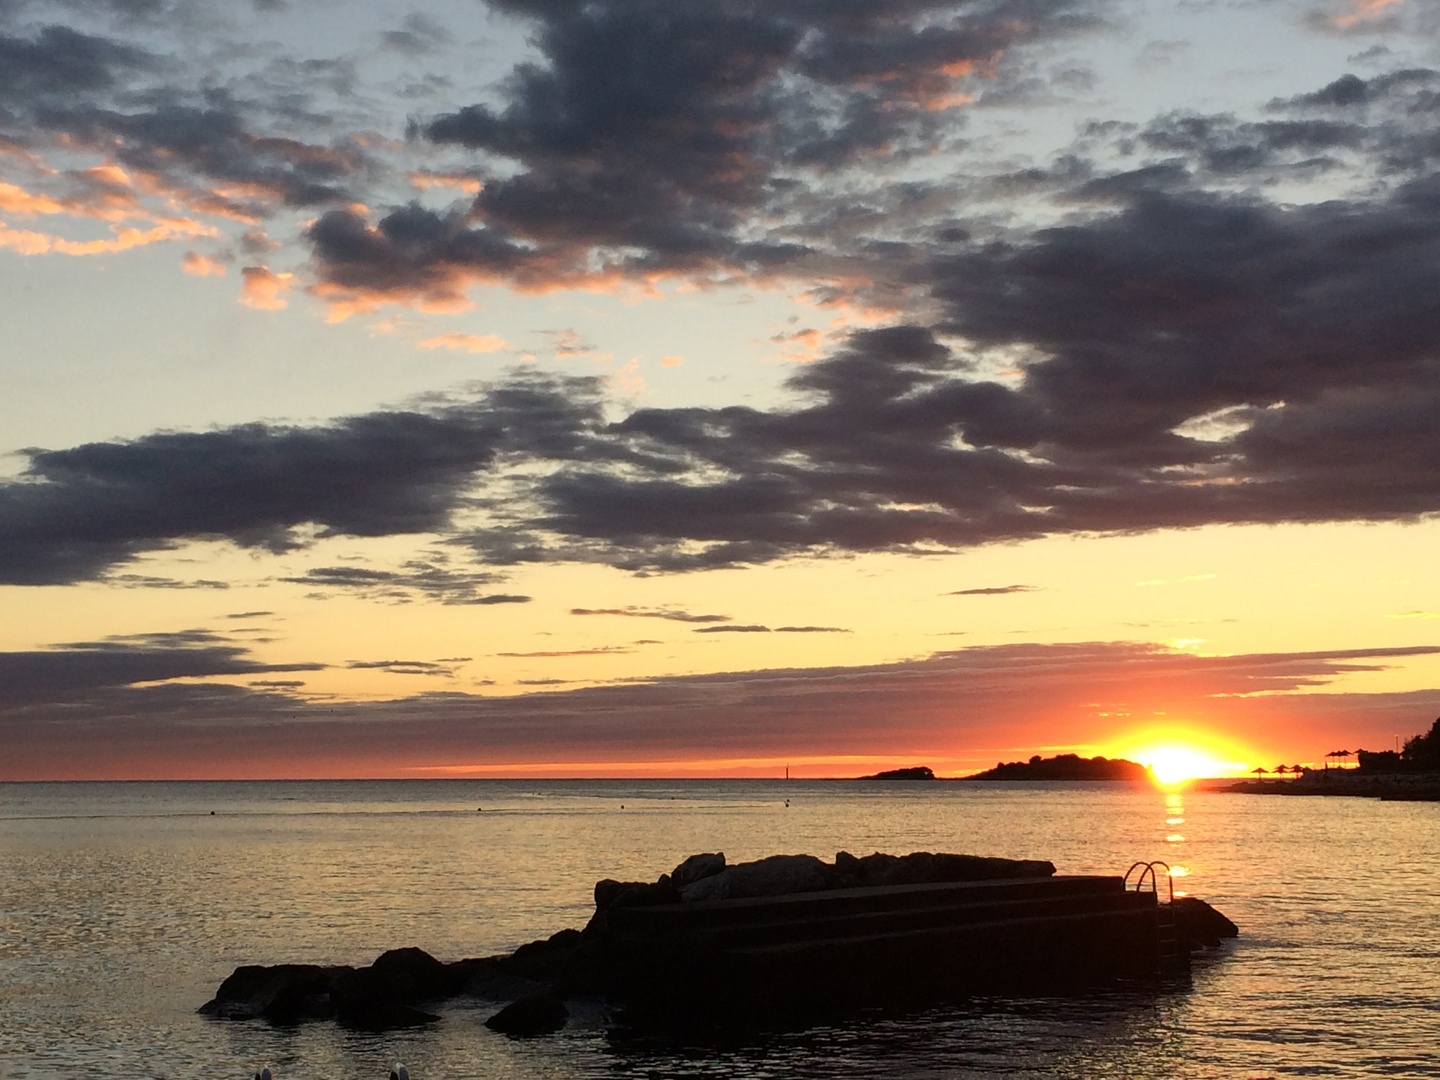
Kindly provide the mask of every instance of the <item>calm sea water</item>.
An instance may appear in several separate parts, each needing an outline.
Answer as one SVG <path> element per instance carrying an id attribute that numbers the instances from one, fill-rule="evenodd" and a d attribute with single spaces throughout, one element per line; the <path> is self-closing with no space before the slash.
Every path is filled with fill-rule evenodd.
<path id="1" fill-rule="evenodd" d="M 1121 1077 L 1440 1076 L 1440 806 L 1341 799 L 1285 799 L 1109 785 L 421 781 L 407 782 L 0 784 L 0 1079 L 104 1076 L 242 1078 L 268 1063 L 279 1080 L 383 1078 L 393 1060 L 405 1060 L 416 1080 L 471 1077 Z M 724 850 L 731 862 L 781 852 L 831 856 L 840 848 L 851 852 L 933 850 L 1052 859 L 1063 872 L 1121 873 L 1136 859 L 1163 858 L 1189 872 L 1178 886 L 1215 904 L 1241 925 L 1242 938 L 1198 962 L 1190 987 L 1153 995 L 1100 994 L 1082 999 L 979 1000 L 932 1011 L 859 1021 L 720 1048 L 618 1040 L 598 1007 L 580 1011 L 556 1038 L 513 1042 L 481 1026 L 495 1005 L 471 1002 L 444 1007 L 442 1023 L 420 1031 L 362 1036 L 322 1022 L 291 1029 L 204 1019 L 193 1012 L 237 964 L 290 961 L 365 964 L 386 948 L 415 944 L 446 960 L 497 953 L 589 918 L 593 882 L 602 876 L 652 878 L 694 851 Z"/>

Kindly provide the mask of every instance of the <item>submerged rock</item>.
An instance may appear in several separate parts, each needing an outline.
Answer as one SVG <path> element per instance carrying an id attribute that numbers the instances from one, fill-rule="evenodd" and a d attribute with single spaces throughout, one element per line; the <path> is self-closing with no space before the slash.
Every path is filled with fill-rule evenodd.
<path id="1" fill-rule="evenodd" d="M 569 1016 L 568 1009 L 559 998 L 549 994 L 535 994 L 513 1002 L 485 1021 L 485 1027 L 513 1037 L 532 1037 L 550 1034 L 563 1028 Z"/>

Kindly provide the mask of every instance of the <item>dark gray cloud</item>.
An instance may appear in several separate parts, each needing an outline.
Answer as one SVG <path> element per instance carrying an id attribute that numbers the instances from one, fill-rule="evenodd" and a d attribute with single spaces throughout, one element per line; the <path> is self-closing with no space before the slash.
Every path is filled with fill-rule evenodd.
<path id="1" fill-rule="evenodd" d="M 351 661 L 345 665 L 348 670 L 379 670 L 394 674 L 413 675 L 450 678 L 454 676 L 457 667 L 454 663 L 408 660 L 381 660 L 377 661 Z"/>
<path id="2" fill-rule="evenodd" d="M 212 579 L 201 579 L 183 580 L 136 574 L 112 574 L 102 578 L 106 584 L 124 588 L 146 588 L 179 590 L 200 589 L 214 589 L 223 590 L 231 587 L 229 582 Z"/>
<path id="3" fill-rule="evenodd" d="M 752 624 L 744 625 L 730 625 L 714 626 L 698 628 L 691 632 L 704 634 L 725 633 L 767 633 L 772 632 L 768 626 Z"/>
<path id="4" fill-rule="evenodd" d="M 502 452 L 535 453 L 562 458 L 576 452 L 585 425 L 597 422 L 596 384 L 584 380 L 558 383 L 522 379 L 475 400 L 418 411 L 373 413 L 311 428 L 257 424 L 199 433 L 160 433 L 129 442 L 93 443 L 61 451 L 31 450 L 23 481 L 0 485 L 0 581 L 18 584 L 64 583 L 94 577 L 143 551 L 166 547 L 183 538 L 226 538 L 240 545 L 278 552 L 299 546 L 298 528 L 312 526 L 324 535 L 377 536 L 444 530 L 465 493 Z M 392 579 L 364 581 L 367 571 L 320 572 L 308 583 L 437 592 L 452 602 L 469 602 L 484 577 L 458 580 L 432 564 L 416 564 Z"/>
<path id="5" fill-rule="evenodd" d="M 203 629 L 173 633 L 121 636 L 93 642 L 77 642 L 51 649 L 0 653 L 0 711 L 44 703 L 55 704 L 89 700 L 107 691 L 164 682 L 177 679 L 320 670 L 326 665 L 315 663 L 265 664 L 249 658 L 247 648 Z"/>
<path id="6" fill-rule="evenodd" d="M 419 598 L 433 600 L 449 605 L 488 605 L 529 602 L 531 597 L 515 594 L 481 592 L 483 588 L 501 579 L 495 572 L 451 569 L 443 558 L 427 560 L 410 560 L 399 570 L 379 570 L 357 566 L 335 566 L 312 568 L 300 576 L 279 578 L 283 581 L 312 586 L 325 590 L 344 590 L 366 599 L 403 603 Z"/>
<path id="7" fill-rule="evenodd" d="M 1431 130 L 1440 106 L 1440 74 L 1414 70 L 1333 81 L 1315 92 L 1268 104 L 1260 120 L 1170 114 L 1145 125 L 1093 124 L 1064 158 L 1013 183 L 1066 215 L 1046 227 L 968 229 L 948 216 L 938 238 L 856 249 L 851 265 L 907 281 L 915 315 L 908 323 L 861 332 L 790 378 L 791 402 L 771 408 L 640 408 L 616 423 L 605 420 L 597 384 L 530 379 L 499 385 L 467 402 L 356 417 L 313 429 L 259 425 L 31 453 L 25 481 L 0 486 L 0 581 L 68 582 L 102 575 L 139 552 L 202 536 L 278 551 L 299 543 L 302 526 L 330 536 L 436 533 L 490 565 L 567 560 L 604 562 L 636 571 L 705 569 L 837 551 L 927 551 L 1056 534 L 1113 533 L 1211 524 L 1421 519 L 1440 510 L 1440 288 L 1440 143 Z M 824 35 L 854 17 L 859 43 L 928 7 L 882 5 L 871 13 L 817 15 L 803 4 L 733 33 L 751 67 L 673 73 L 676 101 L 654 101 L 588 52 L 620 33 L 723 36 L 748 7 L 688 8 L 672 17 L 620 1 L 597 5 L 508 5 L 534 19 L 548 65 L 515 77 L 505 107 L 466 113 L 470 141 L 526 164 L 516 180 L 594 158 L 590 177 L 606 177 L 611 155 L 668 131 L 675 111 L 758 107 L 773 70 L 843 84 L 870 63 Z M 518 228 L 409 207 L 369 230 L 350 210 L 320 217 L 314 227 L 337 285 L 445 291 L 461 263 L 508 274 L 551 240 L 517 240 Z M 507 596 L 479 592 L 488 572 L 427 561 L 396 569 L 322 567 L 303 576 L 307 584 L 480 603 Z M 686 147 L 654 168 L 691 205 L 722 206 L 739 222 L 757 206 L 744 191 L 682 187 L 688 167 L 703 177 L 710 142 Z M 1283 180 L 1326 184 L 1326 199 L 1278 201 L 1265 192 Z M 602 106 L 636 123 L 635 143 L 622 123 L 603 141 L 587 120 Z M 930 41 L 912 25 L 879 56 Z M 759 138 L 725 122 L 717 147 Z M 581 87 L 616 97 L 586 103 Z"/>
<path id="8" fill-rule="evenodd" d="M 1023 584 L 988 587 L 978 587 L 954 591 L 944 595 L 963 596 L 972 596 L 1007 595 L 1037 591 L 1037 587 Z"/>
<path id="9" fill-rule="evenodd" d="M 689 623 L 721 623 L 733 621 L 731 616 L 716 614 L 697 614 L 670 608 L 649 608 L 634 606 L 629 606 L 622 608 L 595 609 L 577 608 L 570 609 L 570 615 L 585 616 L 604 615 L 630 617 L 653 618 Z"/>
<path id="10" fill-rule="evenodd" d="M 727 0 L 681 5 L 652 0 L 551 3 L 546 0 L 493 0 L 491 7 L 526 21 L 543 61 L 518 64 L 501 88 L 502 104 L 474 104 L 414 124 L 413 134 L 435 145 L 472 150 L 490 175 L 468 212 L 446 214 L 411 205 L 385 214 L 374 227 L 356 213 L 336 209 L 318 219 L 309 234 L 323 294 L 339 300 L 450 300 L 474 282 L 506 279 L 530 288 L 600 275 L 732 271 L 765 273 L 809 258 L 817 249 L 799 232 L 758 235 L 752 220 L 757 213 L 779 214 L 837 170 L 930 153 L 954 140 L 962 88 L 1013 48 L 1094 27 L 1106 0 L 987 0 L 958 7 L 938 0 L 891 0 L 865 5 Z"/>

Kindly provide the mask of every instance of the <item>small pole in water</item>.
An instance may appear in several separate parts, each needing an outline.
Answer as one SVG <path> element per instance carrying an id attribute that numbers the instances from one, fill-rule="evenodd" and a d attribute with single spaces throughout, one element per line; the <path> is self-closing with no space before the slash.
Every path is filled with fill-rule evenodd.
<path id="1" fill-rule="evenodd" d="M 785 779 L 788 781 L 790 778 L 790 772 L 788 764 L 785 767 Z"/>

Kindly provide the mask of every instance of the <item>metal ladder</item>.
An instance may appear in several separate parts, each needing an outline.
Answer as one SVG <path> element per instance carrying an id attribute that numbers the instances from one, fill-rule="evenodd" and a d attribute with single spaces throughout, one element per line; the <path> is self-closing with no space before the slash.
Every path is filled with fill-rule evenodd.
<path id="1" fill-rule="evenodd" d="M 1137 861 L 1125 872 L 1124 883 L 1127 890 L 1132 889 L 1132 875 L 1134 875 L 1133 892 L 1143 892 L 1148 878 L 1149 888 L 1156 900 L 1157 975 L 1162 979 L 1179 975 L 1185 970 L 1180 951 L 1181 946 L 1175 914 L 1173 880 L 1169 864 L 1156 860 L 1147 862 Z M 1158 868 L 1164 868 L 1167 882 L 1167 895 L 1163 902 L 1158 893 Z"/>

